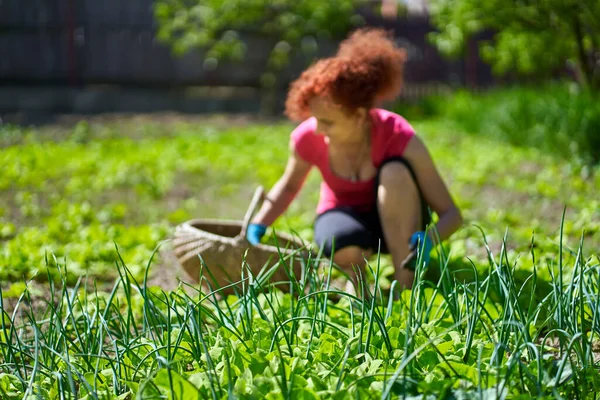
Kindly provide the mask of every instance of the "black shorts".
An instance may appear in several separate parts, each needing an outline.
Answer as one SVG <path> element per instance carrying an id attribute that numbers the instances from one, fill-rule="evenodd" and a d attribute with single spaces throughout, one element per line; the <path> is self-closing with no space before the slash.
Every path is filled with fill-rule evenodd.
<path id="1" fill-rule="evenodd" d="M 364 249 L 371 249 L 375 252 L 379 251 L 383 254 L 389 253 L 384 237 L 378 210 L 376 206 L 370 212 L 360 212 L 349 207 L 340 207 L 328 210 L 317 216 L 314 225 L 314 233 L 315 241 L 326 257 L 330 257 L 333 249 L 338 250 L 348 246 L 357 246 Z M 421 201 L 422 225 L 423 231 L 431 221 L 431 216 L 427 205 L 424 200 L 413 170 L 409 162 L 401 157 L 394 157 L 385 160 L 380 166 L 377 173 L 375 188 L 373 195 L 376 201 L 381 167 L 390 162 L 401 162 L 407 167 L 415 183 Z"/>

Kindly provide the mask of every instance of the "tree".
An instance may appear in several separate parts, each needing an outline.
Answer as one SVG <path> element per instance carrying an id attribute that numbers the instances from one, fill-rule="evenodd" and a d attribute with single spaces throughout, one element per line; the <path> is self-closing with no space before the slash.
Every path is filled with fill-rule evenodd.
<path id="1" fill-rule="evenodd" d="M 596 90 L 600 89 L 600 0 L 430 0 L 430 10 L 433 22 L 440 31 L 431 34 L 432 40 L 441 51 L 448 54 L 457 54 L 462 51 L 468 39 L 485 30 L 496 32 L 493 40 L 483 42 L 480 47 L 483 58 L 491 63 L 495 72 L 502 73 L 512 70 L 529 75 L 545 76 L 566 66 L 574 67 L 580 83 Z"/>
<path id="2" fill-rule="evenodd" d="M 277 73 L 289 64 L 291 49 L 300 48 L 306 53 L 316 52 L 318 38 L 334 39 L 344 36 L 351 28 L 364 23 L 356 11 L 369 0 L 177 0 L 156 0 L 155 5 L 155 16 L 159 25 L 157 37 L 161 40 L 169 43 L 176 54 L 182 54 L 193 49 L 203 49 L 205 53 L 205 68 L 215 68 L 219 61 L 225 59 L 243 61 L 246 51 L 246 46 L 241 34 L 251 33 L 264 35 L 275 40 L 268 59 L 267 70 L 263 72 L 261 79 L 263 88 L 272 88 L 276 85 Z"/>

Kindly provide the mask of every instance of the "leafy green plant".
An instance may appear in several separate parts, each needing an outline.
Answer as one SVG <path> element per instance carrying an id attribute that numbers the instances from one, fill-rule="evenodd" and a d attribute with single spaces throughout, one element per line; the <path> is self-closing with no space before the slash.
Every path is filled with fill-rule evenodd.
<path id="1" fill-rule="evenodd" d="M 443 101 L 443 106 L 438 106 L 439 114 L 453 121 L 461 131 L 506 141 L 514 145 L 537 148 L 568 159 L 576 158 L 585 163 L 596 163 L 600 161 L 600 140 L 597 133 L 600 129 L 600 102 L 597 95 L 566 84 L 558 84 L 541 87 L 521 87 L 496 89 L 480 94 L 475 94 L 465 91 L 460 91 L 447 98 L 438 101 Z"/>
<path id="2" fill-rule="evenodd" d="M 14 142 L 0 152 L 0 198 L 4 208 L 0 220 L 0 280 L 6 284 L 36 275 L 43 280 L 46 275 L 46 256 L 52 254 L 69 261 L 68 282 L 73 283 L 83 274 L 99 277 L 115 277 L 113 246 L 116 241 L 130 269 L 141 275 L 147 259 L 158 242 L 169 237 L 175 224 L 196 217 L 242 219 L 256 185 L 272 186 L 283 171 L 287 155 L 288 136 L 293 127 L 290 123 L 218 127 L 215 123 L 181 121 L 174 123 L 148 122 L 142 125 L 134 119 L 123 119 L 118 122 L 86 123 L 86 141 L 79 141 L 83 123 L 71 130 L 15 128 Z M 470 227 L 473 222 L 484 228 L 494 249 L 500 247 L 505 227 L 510 229 L 510 246 L 516 251 L 526 251 L 532 232 L 536 233 L 536 247 L 549 257 L 558 253 L 559 238 L 552 234 L 558 228 L 563 207 L 567 206 L 564 231 L 566 245 L 574 249 L 583 230 L 591 249 L 600 245 L 600 210 L 596 194 L 600 179 L 596 168 L 553 157 L 543 143 L 528 148 L 516 147 L 481 135 L 470 135 L 457 122 L 474 120 L 473 113 L 451 114 L 452 108 L 476 110 L 479 103 L 491 107 L 504 98 L 499 93 L 497 99 L 447 102 L 448 117 L 413 121 L 416 131 L 423 137 L 467 220 L 466 226 L 447 244 L 452 268 L 463 269 L 465 255 L 475 260 L 477 266 L 485 264 L 487 258 L 477 231 Z M 319 173 L 313 170 L 298 198 L 274 228 L 300 233 L 305 240 L 312 240 L 311 226 L 318 197 Z M 382 257 L 381 285 L 389 286 L 390 259 Z M 518 260 L 520 275 L 527 273 L 528 265 Z M 552 277 L 544 272 L 543 282 L 549 282 Z"/>
<path id="3" fill-rule="evenodd" d="M 226 396 L 244 398 L 387 398 L 418 395 L 442 397 L 575 397 L 598 392 L 599 285 L 600 204 L 596 198 L 600 176 L 594 168 L 559 159 L 538 148 L 525 148 L 455 129 L 456 122 L 447 117 L 413 122 L 448 183 L 468 223 L 439 250 L 428 270 L 419 265 L 414 290 L 400 293 L 390 277 L 390 259 L 383 255 L 372 259 L 353 296 L 337 288 L 345 273 L 319 259 L 307 260 L 304 274 L 281 287 L 259 276 L 248 278 L 237 296 L 218 297 L 218 292 L 182 283 L 172 292 L 151 285 L 152 274 L 170 267 L 155 251 L 157 244 L 169 237 L 172 226 L 190 217 L 242 218 L 256 184 L 273 185 L 285 166 L 290 123 L 235 126 L 230 119 L 220 128 L 208 122 L 140 123 L 137 118 L 113 123 L 84 122 L 69 130 L 11 128 L 12 135 L 0 153 L 2 211 L 0 218 L 0 357 L 0 396 L 8 398 L 46 397 L 53 398 L 221 398 Z M 273 228 L 298 232 L 309 241 L 320 180 L 313 170 L 299 198 Z"/>
<path id="4" fill-rule="evenodd" d="M 537 283 L 537 270 L 545 267 L 534 257 L 531 276 L 524 286 L 516 285 L 506 247 L 497 255 L 488 250 L 488 276 L 481 280 L 461 284 L 447 268 L 437 283 L 423 279 L 425 270 L 419 265 L 413 290 L 402 292 L 394 302 L 395 282 L 389 300 L 381 297 L 376 280 L 373 291 L 365 281 L 360 282 L 360 297 L 333 288 L 317 269 L 318 259 L 308 260 L 303 279 L 293 278 L 289 288 L 298 287 L 300 291 L 284 293 L 266 279 L 247 280 L 238 296 L 218 297 L 219 287 L 210 292 L 192 286 L 169 292 L 147 285 L 147 277 L 137 281 L 117 253 L 119 278 L 110 292 L 100 292 L 80 281 L 70 289 L 63 279 L 59 287 L 51 283 L 49 297 L 37 309 L 27 286 L 9 315 L 0 290 L 0 310 L 3 316 L 0 327 L 0 386 L 3 396 L 118 398 L 162 396 L 175 399 L 236 397 L 295 398 L 389 398 L 406 395 L 517 397 L 521 396 L 584 396 L 600 392 L 598 343 L 600 331 L 600 260 L 584 259 L 580 247 L 571 280 L 562 279 L 563 257 L 557 259 L 560 274 L 554 282 L 555 290 L 538 303 L 531 296 L 524 306 L 518 299 Z M 288 268 L 284 260 L 278 261 L 279 268 Z M 372 266 L 377 277 L 380 264 Z"/>
<path id="5" fill-rule="evenodd" d="M 175 2 L 167 0 L 155 1 L 154 11 L 159 27 L 157 34 L 158 39 L 170 45 L 175 53 L 180 55 L 192 50 L 204 50 L 203 65 L 205 70 L 210 71 L 217 69 L 220 62 L 230 60 L 240 62 L 246 58 L 249 46 L 253 40 L 262 39 L 261 48 L 249 49 L 256 52 L 268 47 L 266 64 L 260 74 L 262 87 L 272 94 L 278 83 L 278 76 L 291 62 L 308 64 L 317 53 L 319 43 L 323 40 L 343 38 L 351 28 L 363 25 L 363 19 L 357 12 L 358 8 L 369 3 L 365 0 L 333 0 L 325 2 L 314 0 L 281 0 L 277 1 L 263 0 L 197 0 L 189 2 Z"/>
<path id="6" fill-rule="evenodd" d="M 570 65 L 574 66 L 582 84 L 590 87 L 597 91 L 600 87 L 600 70 L 598 66 L 599 58 L 600 26 L 595 16 L 600 14 L 600 4 L 594 0 L 573 1 L 549 0 L 534 2 L 506 2 L 499 0 L 481 2 L 476 0 L 433 0 L 429 6 L 433 21 L 440 31 L 432 33 L 431 37 L 439 49 L 449 54 L 456 54 L 464 49 L 470 38 L 487 29 L 495 32 L 493 39 L 484 41 L 481 46 L 483 56 L 493 64 L 495 70 L 500 73 L 515 71 L 539 78 L 547 76 Z M 557 42 L 556 37 L 562 38 Z"/>

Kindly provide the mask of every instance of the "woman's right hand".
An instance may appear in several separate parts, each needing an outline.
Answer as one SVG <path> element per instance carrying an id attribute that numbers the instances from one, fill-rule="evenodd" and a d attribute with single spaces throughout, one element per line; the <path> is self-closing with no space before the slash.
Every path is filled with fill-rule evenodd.
<path id="1" fill-rule="evenodd" d="M 263 224 L 250 223 L 248 226 L 246 234 L 246 238 L 250 244 L 254 246 L 258 245 L 266 232 L 267 226 Z"/>

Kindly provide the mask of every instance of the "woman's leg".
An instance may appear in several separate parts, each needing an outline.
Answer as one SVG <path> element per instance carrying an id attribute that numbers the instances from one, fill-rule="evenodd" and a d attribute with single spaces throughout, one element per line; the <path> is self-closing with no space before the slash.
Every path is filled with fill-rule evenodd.
<path id="1" fill-rule="evenodd" d="M 365 268 L 366 264 L 365 259 L 369 258 L 372 252 L 370 249 L 366 249 L 356 246 L 349 246 L 334 252 L 333 262 L 349 274 L 350 278 L 346 283 L 344 290 L 345 292 L 353 295 L 357 295 L 357 290 L 360 291 L 360 287 L 359 282 L 364 282 L 365 276 Z"/>
<path id="2" fill-rule="evenodd" d="M 335 252 L 333 258 L 334 263 L 344 270 L 351 271 L 354 265 L 362 268 L 366 265 L 365 258 L 369 258 L 372 252 L 370 249 L 364 249 L 358 246 L 348 246 L 336 251 Z"/>
<path id="3" fill-rule="evenodd" d="M 373 238 L 369 229 L 359 215 L 350 209 L 342 208 L 330 210 L 319 216 L 315 222 L 315 240 L 322 249 L 325 256 L 332 258 L 334 263 L 349 274 L 351 279 L 346 286 L 346 291 L 354 293 L 354 286 L 358 281 L 358 277 L 355 276 L 354 269 L 359 267 L 360 273 L 364 273 L 365 259 L 369 258 L 372 252 L 370 248 Z"/>
<path id="4" fill-rule="evenodd" d="M 394 277 L 398 282 L 401 288 L 411 288 L 414 280 L 414 272 L 404 266 L 410 258 L 409 239 L 412 234 L 420 229 L 423 223 L 422 218 L 423 207 L 419 190 L 408 166 L 400 161 L 391 161 L 385 163 L 379 171 L 379 175 L 377 191 L 377 206 L 383 233 L 389 253 L 392 257 L 395 269 Z"/>

